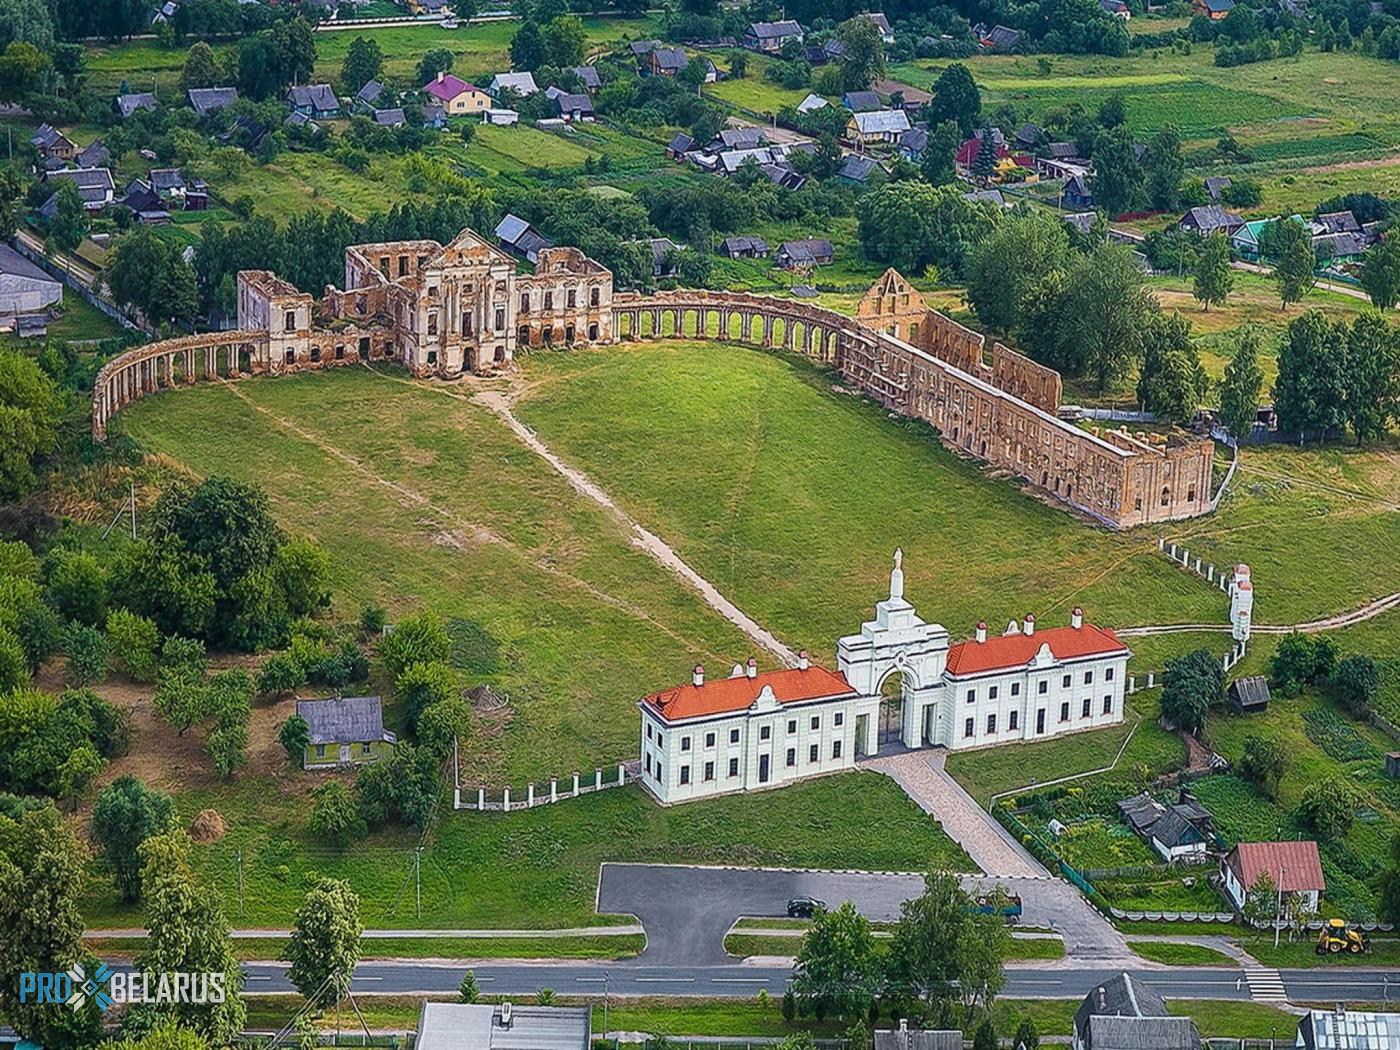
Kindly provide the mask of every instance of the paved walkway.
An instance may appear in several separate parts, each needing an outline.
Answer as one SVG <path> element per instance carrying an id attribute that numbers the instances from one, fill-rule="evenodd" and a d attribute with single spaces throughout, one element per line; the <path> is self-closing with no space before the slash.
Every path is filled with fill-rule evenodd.
<path id="1" fill-rule="evenodd" d="M 644 934 L 645 930 L 639 923 L 622 925 L 548 929 L 368 929 L 361 932 L 361 939 L 545 939 L 569 937 L 605 937 Z M 150 936 L 145 928 L 84 929 L 83 937 L 89 939 L 143 939 Z M 287 938 L 291 936 L 292 930 L 285 928 L 243 928 L 230 930 L 231 939 Z"/>

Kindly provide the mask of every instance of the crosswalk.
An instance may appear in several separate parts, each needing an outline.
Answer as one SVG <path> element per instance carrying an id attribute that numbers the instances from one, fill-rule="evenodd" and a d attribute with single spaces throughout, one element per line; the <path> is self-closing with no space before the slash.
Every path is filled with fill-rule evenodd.
<path id="1" fill-rule="evenodd" d="M 1252 1000 L 1271 1002 L 1286 1002 L 1288 997 L 1278 969 L 1258 967 L 1247 968 L 1243 970 Z"/>

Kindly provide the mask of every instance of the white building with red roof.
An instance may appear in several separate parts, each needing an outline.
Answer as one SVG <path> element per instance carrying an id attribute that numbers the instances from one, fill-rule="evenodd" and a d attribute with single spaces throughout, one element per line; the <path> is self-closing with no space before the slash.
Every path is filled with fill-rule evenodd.
<path id="1" fill-rule="evenodd" d="M 474 85 L 450 73 L 439 72 L 434 79 L 423 87 L 424 92 L 443 107 L 447 115 L 479 114 L 492 107 L 493 101 L 487 93 Z"/>
<path id="2" fill-rule="evenodd" d="M 852 767 L 858 759 L 892 748 L 941 747 L 959 749 L 1037 740 L 1122 722 L 1126 664 L 1132 652 L 1110 631 L 1086 623 L 1076 607 L 1067 626 L 1038 630 L 1032 614 L 994 639 L 980 623 L 973 639 L 950 645 L 946 627 L 922 620 L 903 594 L 902 553 L 896 552 L 889 597 L 875 605 L 875 618 L 837 643 L 837 670 L 814 666 L 803 649 L 797 667 L 760 673 L 755 659 L 735 665 L 729 677 L 707 680 L 703 667 L 696 665 L 690 683 L 652 694 L 640 700 L 642 783 L 665 804 L 720 794 L 761 789 Z M 899 686 L 886 696 L 886 685 L 897 678 Z"/>
<path id="3" fill-rule="evenodd" d="M 1221 862 L 1222 884 L 1236 907 L 1242 909 L 1249 893 L 1263 875 L 1268 875 L 1275 891 L 1285 897 L 1300 896 L 1305 910 L 1316 912 L 1326 885 L 1317 843 L 1309 840 L 1291 841 L 1238 843 Z"/>

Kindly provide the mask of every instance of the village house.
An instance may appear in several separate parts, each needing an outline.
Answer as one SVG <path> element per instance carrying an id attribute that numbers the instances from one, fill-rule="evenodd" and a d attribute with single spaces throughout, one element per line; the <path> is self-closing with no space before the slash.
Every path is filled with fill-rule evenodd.
<path id="1" fill-rule="evenodd" d="M 63 288 L 61 283 L 8 245 L 0 242 L 0 323 L 20 330 L 21 334 L 28 334 L 20 319 L 45 318 L 49 307 L 62 304 Z"/>
<path id="2" fill-rule="evenodd" d="M 1126 824 L 1167 863 L 1205 859 L 1214 838 L 1213 815 L 1183 790 L 1177 802 L 1164 805 L 1145 793 L 1119 802 L 1117 807 Z"/>
<path id="3" fill-rule="evenodd" d="M 518 124 L 520 117 L 519 113 L 515 110 L 499 108 L 490 108 L 482 112 L 482 122 L 495 126 L 513 126 Z"/>
<path id="4" fill-rule="evenodd" d="M 872 158 L 857 154 L 847 154 L 842 160 L 835 173 L 835 177 L 853 185 L 866 185 L 871 177 L 879 168 L 877 161 Z"/>
<path id="5" fill-rule="evenodd" d="M 512 71 L 504 73 L 494 74 L 487 87 L 487 92 L 493 97 L 499 100 L 503 92 L 508 90 L 514 92 L 523 98 L 531 96 L 539 90 L 531 72 L 527 71 L 519 72 Z"/>
<path id="6" fill-rule="evenodd" d="M 155 110 L 158 106 L 158 102 L 153 92 L 122 93 L 116 97 L 113 105 L 116 112 L 124 119 L 128 119 L 140 110 Z"/>
<path id="7" fill-rule="evenodd" d="M 724 255 L 731 259 L 744 258 L 767 258 L 770 251 L 765 240 L 760 237 L 739 235 L 726 237 L 721 241 L 720 250 Z"/>
<path id="8" fill-rule="evenodd" d="M 1231 683 L 1226 693 L 1232 709 L 1236 715 L 1259 714 L 1267 712 L 1270 699 L 1270 694 L 1267 678 L 1263 676 L 1240 677 Z"/>
<path id="9" fill-rule="evenodd" d="M 1400 1013 L 1351 1010 L 1339 1004 L 1331 1009 L 1314 1009 L 1307 1011 L 1298 1023 L 1294 1045 L 1299 1050 L 1392 1050 L 1400 1045 Z"/>
<path id="10" fill-rule="evenodd" d="M 895 35 L 887 16 L 882 12 L 863 12 L 855 17 L 867 19 L 875 24 L 880 31 L 882 41 L 887 45 L 895 44 Z"/>
<path id="11" fill-rule="evenodd" d="M 423 1001 L 415 1042 L 415 1050 L 589 1050 L 592 1045 L 590 1006 L 522 1006 L 507 1002 L 492 1005 Z"/>
<path id="12" fill-rule="evenodd" d="M 309 85 L 294 86 L 288 89 L 285 97 L 289 110 L 314 120 L 326 120 L 336 118 L 340 113 L 340 104 L 329 84 L 313 84 Z"/>
<path id="13" fill-rule="evenodd" d="M 601 89 L 602 83 L 597 67 L 590 65 L 572 67 L 570 71 L 579 78 L 586 91 L 594 93 Z"/>
<path id="14" fill-rule="evenodd" d="M 1086 995 L 1074 1016 L 1071 1043 L 1072 1050 L 1178 1050 L 1198 1050 L 1202 1045 L 1200 1034 L 1190 1017 L 1171 1015 L 1163 998 L 1137 978 L 1125 972 L 1098 985 Z"/>
<path id="15" fill-rule="evenodd" d="M 830 103 L 824 98 L 814 93 L 809 93 L 795 108 L 799 114 L 803 114 L 811 112 L 827 107 Z"/>
<path id="16" fill-rule="evenodd" d="M 1008 51 L 1012 50 L 1020 43 L 1021 31 L 1002 25 L 997 25 L 989 29 L 984 25 L 973 26 L 973 32 L 982 48 L 990 50 Z"/>
<path id="17" fill-rule="evenodd" d="M 1106 13 L 1126 21 L 1130 20 L 1131 16 L 1131 12 L 1127 4 L 1122 0 L 1099 0 L 1100 9 Z"/>
<path id="18" fill-rule="evenodd" d="M 1086 623 L 1077 608 L 1069 625 L 1037 632 L 1033 614 L 993 639 L 981 623 L 972 640 L 951 644 L 945 627 L 922 620 L 905 597 L 901 554 L 896 552 L 888 597 L 875 605 L 875 618 L 836 643 L 837 670 L 819 667 L 802 650 L 797 667 L 760 673 L 755 658 L 734 666 L 728 677 L 707 680 L 703 666 L 696 665 L 689 683 L 652 694 L 640 700 L 642 783 L 663 804 L 733 792 L 757 790 L 851 767 L 859 757 L 878 754 L 885 747 L 965 749 L 1038 739 L 1122 722 L 1127 648 L 1111 632 Z"/>
<path id="19" fill-rule="evenodd" d="M 540 251 L 554 247 L 553 243 L 525 220 L 508 212 L 497 225 L 494 232 L 498 239 L 506 249 L 532 264 L 537 263 Z"/>
<path id="20" fill-rule="evenodd" d="M 802 266 L 824 265 L 832 262 L 834 257 L 834 249 L 831 241 L 826 239 L 809 239 L 783 242 L 779 247 L 775 260 L 779 268 L 792 269 Z"/>
<path id="21" fill-rule="evenodd" d="M 209 87 L 207 88 L 192 88 L 187 91 L 187 99 L 192 109 L 201 117 L 220 109 L 226 108 L 238 99 L 237 87 Z"/>
<path id="22" fill-rule="evenodd" d="M 98 212 L 113 202 L 115 185 L 109 168 L 68 168 L 44 172 L 41 181 L 54 187 L 56 193 L 39 210 L 49 218 L 51 206 L 55 203 L 57 186 L 60 181 L 70 181 L 76 185 L 85 211 Z"/>
<path id="23" fill-rule="evenodd" d="M 389 756 L 396 742 L 395 734 L 384 728 L 381 699 L 375 696 L 314 700 L 297 700 L 296 713 L 306 722 L 309 729 L 309 738 L 303 754 L 302 768 L 309 770 L 331 768 L 375 761 Z"/>
<path id="24" fill-rule="evenodd" d="M 914 127 L 907 131 L 899 138 L 897 150 L 900 156 L 914 164 L 920 163 L 927 147 L 928 137 L 928 129 L 921 127 Z"/>
<path id="25" fill-rule="evenodd" d="M 1236 232 L 1245 222 L 1239 215 L 1227 212 L 1215 205 L 1192 207 L 1177 224 L 1177 228 L 1204 236 L 1220 233 L 1228 237 Z"/>
<path id="26" fill-rule="evenodd" d="M 1090 209 L 1094 207 L 1095 198 L 1087 176 L 1082 174 L 1075 174 L 1064 181 L 1061 192 L 1061 201 L 1065 207 L 1077 209 Z"/>
<path id="27" fill-rule="evenodd" d="M 393 129 L 397 129 L 406 125 L 407 119 L 404 109 L 400 107 L 391 107 L 374 111 L 372 119 L 376 125 Z"/>
<path id="28" fill-rule="evenodd" d="M 862 148 L 879 143 L 896 143 L 911 127 L 906 113 L 902 110 L 879 110 L 872 112 L 853 112 L 847 125 L 846 134 L 849 139 Z"/>
<path id="29" fill-rule="evenodd" d="M 1296 896 L 1306 912 L 1317 912 L 1326 885 L 1316 842 L 1308 840 L 1296 841 L 1239 843 L 1222 859 L 1220 871 L 1222 886 L 1237 909 L 1243 909 L 1249 893 L 1263 875 L 1267 875 L 1276 893 L 1281 893 L 1285 901 Z"/>
<path id="30" fill-rule="evenodd" d="M 1233 184 L 1230 176 L 1210 176 L 1204 179 L 1204 185 L 1208 196 L 1214 202 L 1219 204 L 1222 200 L 1224 191 Z"/>
<path id="31" fill-rule="evenodd" d="M 1194 14 L 1203 15 L 1209 19 L 1216 21 L 1224 19 L 1235 8 L 1235 0 L 1191 0 L 1190 6 Z"/>
<path id="32" fill-rule="evenodd" d="M 884 79 L 875 83 L 873 89 L 881 96 L 886 99 L 891 107 L 901 108 L 912 115 L 916 115 L 924 106 L 932 102 L 933 98 L 931 93 L 901 82 L 888 79 Z"/>
<path id="33" fill-rule="evenodd" d="M 101 139 L 98 139 L 78 151 L 74 159 L 74 164 L 81 168 L 95 168 L 108 166 L 111 161 L 111 155 L 109 150 Z"/>
<path id="34" fill-rule="evenodd" d="M 139 178 L 133 178 L 126 187 L 125 194 L 119 203 L 131 211 L 135 220 L 142 225 L 156 226 L 168 224 L 171 220 L 170 206 L 154 190 L 149 181 Z"/>
<path id="35" fill-rule="evenodd" d="M 576 93 L 559 92 L 553 99 L 557 115 L 567 123 L 593 122 L 595 118 L 593 103 L 591 97 L 585 93 Z"/>
<path id="36" fill-rule="evenodd" d="M 673 77 L 686 68 L 690 60 L 683 48 L 676 47 L 660 47 L 652 49 L 646 56 L 641 70 L 645 75 L 656 76 Z"/>
<path id="37" fill-rule="evenodd" d="M 448 116 L 479 114 L 492 107 L 492 101 L 488 94 L 472 84 L 450 73 L 439 72 L 434 79 L 423 87 L 424 92 L 443 106 Z"/>
<path id="38" fill-rule="evenodd" d="M 44 158 L 57 160 L 66 163 L 74 160 L 78 148 L 65 134 L 44 122 L 29 139 L 30 143 Z"/>
<path id="39" fill-rule="evenodd" d="M 875 112 L 884 108 L 883 102 L 878 94 L 873 91 L 854 91 L 843 93 L 841 100 L 841 105 L 853 113 Z"/>
<path id="40" fill-rule="evenodd" d="M 802 43 L 804 36 L 802 28 L 795 20 L 783 20 L 775 22 L 759 22 L 748 25 L 743 35 L 743 46 L 750 50 L 765 53 L 778 53 L 789 42 Z"/>

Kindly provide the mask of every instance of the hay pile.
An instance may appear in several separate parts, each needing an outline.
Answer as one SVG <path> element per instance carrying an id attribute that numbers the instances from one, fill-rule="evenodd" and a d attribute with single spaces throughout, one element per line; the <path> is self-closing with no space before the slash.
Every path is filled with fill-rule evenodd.
<path id="1" fill-rule="evenodd" d="M 217 842 L 226 834 L 227 829 L 224 821 L 220 814 L 214 809 L 204 809 L 194 819 L 189 830 L 191 838 L 196 844 L 207 845 Z"/>

